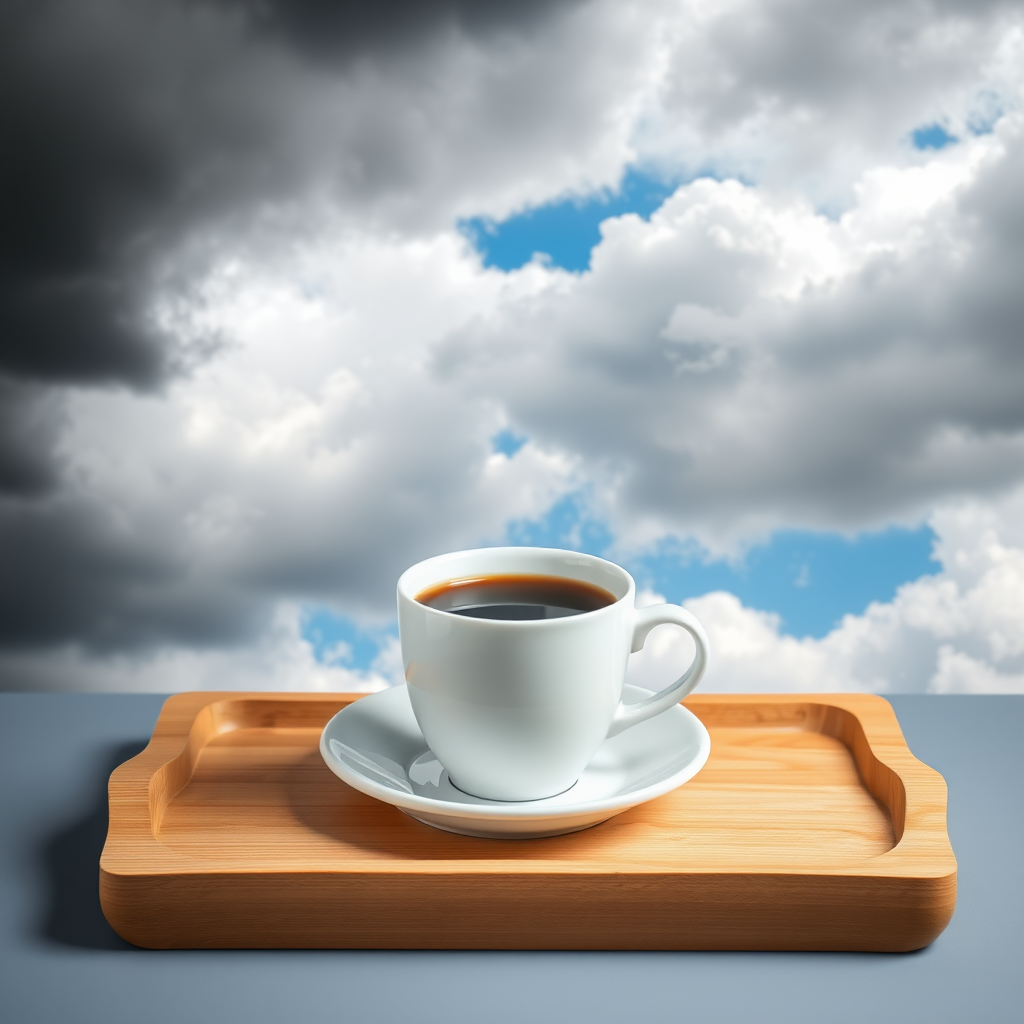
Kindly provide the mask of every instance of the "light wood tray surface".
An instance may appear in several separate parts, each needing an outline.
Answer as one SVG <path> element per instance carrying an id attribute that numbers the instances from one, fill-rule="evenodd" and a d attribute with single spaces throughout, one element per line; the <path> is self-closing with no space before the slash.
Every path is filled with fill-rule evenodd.
<path id="1" fill-rule="evenodd" d="M 871 695 L 693 695 L 684 702 L 711 732 L 712 752 L 705 769 L 678 790 L 580 833 L 537 840 L 478 839 L 437 831 L 347 786 L 329 771 L 318 752 L 319 736 L 327 720 L 359 694 L 198 693 L 177 694 L 165 703 L 148 748 L 113 772 L 109 785 L 110 827 L 100 864 L 100 899 L 109 922 L 127 940 L 146 947 L 225 947 L 911 950 L 931 942 L 949 922 L 956 900 L 956 864 L 946 831 L 946 786 L 940 775 L 912 757 L 889 703 Z"/>

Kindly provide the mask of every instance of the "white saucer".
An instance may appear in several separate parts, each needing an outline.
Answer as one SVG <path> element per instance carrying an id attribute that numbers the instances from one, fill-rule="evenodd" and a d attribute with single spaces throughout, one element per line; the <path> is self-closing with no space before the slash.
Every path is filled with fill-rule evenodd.
<path id="1" fill-rule="evenodd" d="M 319 750 L 330 769 L 353 788 L 397 807 L 418 820 L 439 829 L 478 837 L 531 838 L 557 835 L 584 829 L 672 790 L 689 780 L 703 767 L 710 753 L 710 738 L 703 724 L 681 704 L 604 742 L 575 785 L 559 795 L 541 800 L 517 803 L 486 800 L 463 793 L 449 781 L 448 774 L 428 748 L 413 713 L 405 685 L 356 700 L 331 719 L 322 733 Z M 650 694 L 641 688 L 625 686 L 624 698 L 636 702 Z"/>

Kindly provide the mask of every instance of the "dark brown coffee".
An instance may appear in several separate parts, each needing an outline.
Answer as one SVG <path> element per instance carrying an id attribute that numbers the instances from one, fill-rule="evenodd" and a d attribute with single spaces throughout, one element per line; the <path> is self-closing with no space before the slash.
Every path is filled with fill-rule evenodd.
<path id="1" fill-rule="evenodd" d="M 430 607 L 462 615 L 479 618 L 523 621 L 566 617 L 600 609 L 614 603 L 617 599 L 609 591 L 590 583 L 563 577 L 535 574 L 492 574 L 449 580 L 426 588 L 415 596 L 417 601 Z"/>

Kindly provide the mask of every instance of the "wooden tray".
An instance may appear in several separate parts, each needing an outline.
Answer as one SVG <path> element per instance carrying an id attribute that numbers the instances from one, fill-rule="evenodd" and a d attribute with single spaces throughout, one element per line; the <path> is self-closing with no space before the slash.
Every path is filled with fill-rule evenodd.
<path id="1" fill-rule="evenodd" d="M 110 828 L 100 862 L 100 900 L 109 923 L 128 941 L 146 947 L 219 947 L 910 950 L 930 943 L 947 926 L 956 902 L 956 864 L 946 831 L 946 786 L 941 776 L 911 756 L 889 703 L 871 695 L 694 695 L 684 702 L 709 728 L 713 749 L 706 767 L 684 787 L 584 832 L 552 838 L 514 841 L 470 838 L 437 831 L 344 785 L 323 764 L 316 745 L 325 722 L 359 694 L 180 693 L 166 701 L 148 747 L 110 776 Z"/>

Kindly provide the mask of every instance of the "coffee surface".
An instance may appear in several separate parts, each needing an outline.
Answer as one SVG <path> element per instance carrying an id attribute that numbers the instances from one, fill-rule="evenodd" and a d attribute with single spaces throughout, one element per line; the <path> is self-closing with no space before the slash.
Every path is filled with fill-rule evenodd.
<path id="1" fill-rule="evenodd" d="M 430 607 L 470 617 L 520 621 L 558 618 L 585 613 L 613 604 L 617 600 L 612 593 L 593 584 L 564 577 L 535 574 L 490 574 L 450 580 L 428 587 L 415 596 L 417 601 Z"/>

